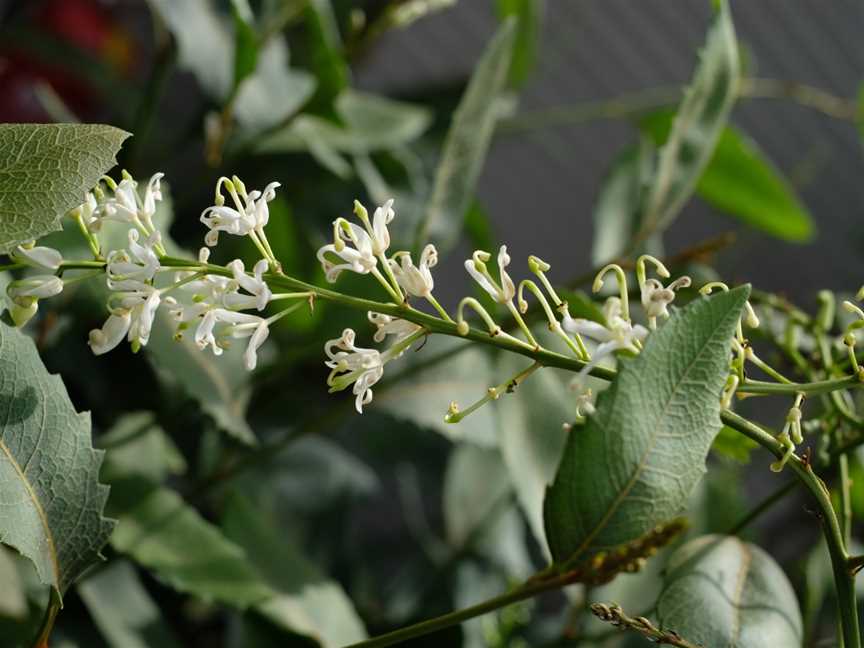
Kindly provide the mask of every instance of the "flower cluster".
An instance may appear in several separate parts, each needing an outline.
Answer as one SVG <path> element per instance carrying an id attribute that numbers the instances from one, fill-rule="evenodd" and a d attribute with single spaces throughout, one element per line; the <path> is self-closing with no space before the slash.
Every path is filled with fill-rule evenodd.
<path id="1" fill-rule="evenodd" d="M 119 183 L 106 176 L 68 216 L 77 223 L 93 254 L 92 261 L 65 261 L 58 250 L 33 244 L 19 246 L 10 256 L 17 265 L 37 269 L 37 273 L 12 282 L 7 286 L 10 313 L 17 325 L 23 325 L 38 312 L 38 300 L 56 295 L 79 277 L 69 278 L 67 273 L 84 269 L 105 275 L 107 319 L 100 328 L 89 331 L 89 346 L 97 356 L 116 348 L 125 338 L 134 352 L 148 344 L 159 308 L 166 307 L 168 324 L 173 323 L 176 340 L 182 338 L 186 330 L 194 327 L 193 341 L 200 350 L 210 349 L 218 356 L 237 339 L 247 339 L 244 363 L 249 371 L 257 367 L 257 353 L 275 321 L 303 305 L 310 296 L 309 292 L 273 294 L 264 275 L 279 267 L 264 231 L 269 219 L 269 206 L 280 183 L 271 183 L 262 191 L 247 191 L 239 177 L 218 179 L 213 205 L 203 211 L 200 220 L 208 229 L 197 263 L 168 258 L 156 220 L 163 173 L 154 174 L 140 193 L 138 183 L 124 171 Z M 236 259 L 223 267 L 209 265 L 209 247 L 217 245 L 219 233 L 250 237 L 263 256 L 248 273 L 242 260 Z M 300 301 L 267 318 L 262 313 L 272 301 L 295 298 Z M 118 235 L 108 229 L 125 226 L 125 245 L 105 249 Z M 234 207 L 226 206 L 223 190 L 230 196 Z"/>

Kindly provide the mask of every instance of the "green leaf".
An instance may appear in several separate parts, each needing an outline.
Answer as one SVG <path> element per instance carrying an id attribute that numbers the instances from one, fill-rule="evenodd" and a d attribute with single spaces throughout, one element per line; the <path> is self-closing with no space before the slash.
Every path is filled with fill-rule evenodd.
<path id="1" fill-rule="evenodd" d="M 307 6 L 304 24 L 307 36 L 306 51 L 310 57 L 310 66 L 318 81 L 315 103 L 326 109 L 332 102 L 349 84 L 350 70 L 342 52 L 342 43 L 331 0 L 310 0 Z"/>
<path id="2" fill-rule="evenodd" d="M 722 130 L 713 153 L 696 186 L 696 193 L 711 205 L 750 226 L 784 240 L 798 242 L 811 240 L 814 230 L 812 217 L 783 176 L 765 156 L 756 143 L 745 134 L 730 125 Z M 640 119 L 640 128 L 651 136 L 658 145 L 667 139 L 672 124 L 673 114 L 667 111 L 659 111 Z"/>
<path id="3" fill-rule="evenodd" d="M 148 358 L 157 370 L 163 382 L 187 393 L 199 403 L 203 411 L 210 415 L 220 428 L 242 443 L 249 445 L 257 444 L 257 440 L 245 417 L 250 394 L 249 375 L 243 364 L 243 347 L 236 344 L 219 356 L 209 353 L 203 353 L 196 346 L 190 333 L 175 341 L 170 315 L 162 309 L 156 315 L 150 339 L 146 348 Z"/>
<path id="4" fill-rule="evenodd" d="M 637 539 L 680 513 L 705 470 L 705 459 L 712 441 L 721 428 L 719 399 L 728 367 L 731 339 L 749 292 L 747 285 L 709 298 L 700 298 L 680 310 L 649 336 L 641 353 L 635 358 L 621 358 L 618 375 L 609 388 L 598 396 L 595 414 L 589 417 L 585 425 L 572 429 L 554 482 L 547 492 L 544 507 L 544 520 L 551 553 L 555 561 L 582 558 Z"/>
<path id="5" fill-rule="evenodd" d="M 518 17 L 518 26 L 509 73 L 510 85 L 515 88 L 521 87 L 525 83 L 537 62 L 543 15 L 545 8 L 545 0 L 496 0 L 496 7 L 498 15 L 502 20 L 512 16 Z"/>
<path id="6" fill-rule="evenodd" d="M 169 629 L 159 609 L 142 584 L 134 568 L 127 561 L 118 561 L 94 574 L 78 585 L 77 589 L 91 616 L 111 648 L 146 648 L 154 646 L 161 648 L 179 648 L 181 644 Z"/>
<path id="7" fill-rule="evenodd" d="M 727 646 L 731 648 L 775 648 L 779 646 L 800 646 L 802 641 L 802 622 L 796 594 L 782 570 L 768 554 L 756 545 L 744 542 L 733 536 L 710 535 L 697 538 L 678 549 L 669 559 L 664 590 L 657 603 L 656 616 L 662 629 L 674 630 L 691 642 L 706 646 Z"/>
<path id="8" fill-rule="evenodd" d="M 117 528 L 110 542 L 117 551 L 128 555 L 163 581 L 179 591 L 194 595 L 206 601 L 217 601 L 242 609 L 273 596 L 273 590 L 260 578 L 243 549 L 225 537 L 221 530 L 203 518 L 176 493 L 166 488 L 150 487 L 144 480 L 140 480 L 143 493 L 135 504 L 120 515 Z"/>
<path id="9" fill-rule="evenodd" d="M 0 545 L 0 582 L 3 586 L 0 590 L 0 618 L 13 619 L 22 621 L 26 619 L 28 609 L 25 589 L 18 572 L 18 567 L 11 551 Z"/>
<path id="10" fill-rule="evenodd" d="M 758 444 L 740 433 L 725 425 L 719 432 L 712 445 L 712 451 L 722 456 L 740 463 L 745 464 L 750 462 L 750 455 L 752 451 L 758 447 Z"/>
<path id="11" fill-rule="evenodd" d="M 740 76 L 740 69 L 736 39 L 727 0 L 722 0 L 709 31 L 696 73 L 677 111 L 667 143 L 661 150 L 654 179 L 647 196 L 642 228 L 643 233 L 661 231 L 672 222 L 692 194 L 696 184 L 714 152 L 715 145 L 726 123 L 737 93 Z"/>
<path id="12" fill-rule="evenodd" d="M 144 478 L 154 483 L 160 483 L 170 476 L 183 474 L 187 468 L 185 460 L 171 439 L 157 423 L 153 412 L 137 412 L 125 415 L 104 435 L 99 438 L 99 446 L 106 451 L 106 458 L 100 475 L 108 483 L 131 476 Z"/>
<path id="13" fill-rule="evenodd" d="M 19 244 L 61 229 L 60 219 L 70 209 L 82 203 L 86 193 L 97 183 L 98 179 L 116 164 L 116 155 L 129 133 L 111 126 L 94 124 L 0 124 L 0 253 L 6 253 Z"/>
<path id="14" fill-rule="evenodd" d="M 638 145 L 628 147 L 617 156 L 603 181 L 593 210 L 594 232 L 592 251 L 592 264 L 599 265 L 620 258 L 627 250 L 641 228 L 645 193 L 651 178 L 654 168 L 655 149 L 650 142 L 643 138 Z"/>
<path id="15" fill-rule="evenodd" d="M 205 93 L 216 100 L 224 100 L 229 94 L 233 85 L 234 67 L 233 63 L 234 51 L 233 40 L 228 26 L 216 10 L 212 0 L 185 0 L 181 2 L 174 0 L 148 0 L 152 10 L 160 17 L 177 41 L 178 49 L 178 65 L 194 74 Z"/>
<path id="16" fill-rule="evenodd" d="M 376 395 L 374 403 L 396 417 L 408 419 L 420 426 L 432 429 L 455 441 L 467 441 L 489 447 L 497 445 L 497 415 L 493 407 L 483 407 L 457 424 L 445 423 L 444 418 L 451 402 L 456 401 L 463 409 L 484 396 L 489 388 L 501 382 L 493 371 L 490 357 L 478 348 L 461 349 L 466 343 L 460 340 L 433 337 L 428 340 L 421 353 L 406 354 L 401 360 L 405 373 L 387 389 Z M 419 368 L 412 372 L 414 364 Z"/>
<path id="17" fill-rule="evenodd" d="M 102 515 L 109 489 L 97 480 L 102 453 L 93 449 L 91 443 L 89 414 L 76 412 L 60 378 L 47 372 L 31 339 L 16 329 L 0 322 L 0 421 L 0 507 L 4 512 L 0 519 L 0 541 L 14 548 L 32 561 L 42 582 L 50 585 L 62 596 L 70 585 L 92 564 L 99 559 L 99 552 L 110 536 L 114 523 Z"/>
<path id="18" fill-rule="evenodd" d="M 274 597 L 258 605 L 255 609 L 271 622 L 287 630 L 313 638 L 325 648 L 335 648 L 360 641 L 367 637 L 364 627 L 345 592 L 337 583 L 323 576 L 315 565 L 308 561 L 297 547 L 274 528 L 251 502 L 239 496 L 234 496 L 229 501 L 223 525 L 227 536 L 245 549 L 257 568 L 277 593 Z"/>
<path id="19" fill-rule="evenodd" d="M 293 120 L 288 126 L 263 140 L 256 150 L 263 152 L 281 152 L 307 150 L 316 156 L 322 148 L 331 151 L 330 155 L 341 153 L 363 154 L 396 147 L 413 141 L 425 132 L 431 121 L 431 114 L 426 108 L 352 90 L 346 90 L 336 99 L 335 109 L 343 125 L 312 115 L 302 115 Z M 324 163 L 329 169 L 331 164 Z"/>
<path id="20" fill-rule="evenodd" d="M 316 79 L 307 72 L 291 67 L 287 42 L 280 36 L 273 36 L 259 52 L 256 68 L 253 75 L 247 76 L 239 88 L 234 108 L 234 113 L 246 136 L 274 127 L 299 111 L 312 95 L 316 86 Z"/>
<path id="21" fill-rule="evenodd" d="M 250 75 L 255 71 L 258 62 L 259 48 L 258 38 L 254 24 L 254 18 L 248 0 L 231 0 L 231 9 L 234 25 L 234 64 L 233 83 L 235 89 Z"/>
<path id="22" fill-rule="evenodd" d="M 562 427 L 563 423 L 571 421 L 576 411 L 572 396 L 552 368 L 543 368 L 521 384 L 513 395 L 503 396 L 495 404 L 499 415 L 499 445 L 519 502 L 539 545 L 545 549 L 547 543 L 543 522 L 543 502 L 547 486 L 554 479 L 567 439 L 567 434 Z M 499 369 L 501 376 L 514 375 L 528 363 L 525 358 L 508 354 L 500 358 Z"/>
<path id="23" fill-rule="evenodd" d="M 524 524 L 513 506 L 513 493 L 507 469 L 498 450 L 465 443 L 456 446 L 450 456 L 444 479 L 442 507 L 447 540 L 454 551 L 480 554 L 510 577 L 527 577 L 531 571 L 531 563 L 524 541 Z"/>
<path id="24" fill-rule="evenodd" d="M 443 249 L 450 247 L 458 237 L 465 214 L 471 203 L 501 108 L 501 96 L 505 89 L 516 35 L 516 22 L 510 17 L 501 26 L 485 50 L 473 73 L 456 111 L 444 142 L 429 202 L 416 240 L 425 243 L 430 237 Z"/>

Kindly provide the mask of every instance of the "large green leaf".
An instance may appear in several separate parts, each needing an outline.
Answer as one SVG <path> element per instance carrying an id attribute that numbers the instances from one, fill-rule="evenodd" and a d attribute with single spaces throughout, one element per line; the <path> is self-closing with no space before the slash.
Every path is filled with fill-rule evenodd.
<path id="1" fill-rule="evenodd" d="M 99 438 L 99 446 L 106 451 L 106 459 L 101 472 L 102 478 L 109 483 L 132 476 L 146 479 L 154 483 L 160 483 L 169 476 L 183 474 L 186 470 L 185 459 L 171 439 L 157 423 L 153 412 L 133 412 L 125 415 L 117 421 L 110 431 Z"/>
<path id="2" fill-rule="evenodd" d="M 745 286 L 708 298 L 700 298 L 679 311 L 648 337 L 643 351 L 634 359 L 621 358 L 617 379 L 598 398 L 595 414 L 589 417 L 586 425 L 572 429 L 554 482 L 548 490 L 544 504 L 544 520 L 551 553 L 556 561 L 579 558 L 635 540 L 678 514 L 687 503 L 691 493 L 705 470 L 705 459 L 713 438 L 721 428 L 719 399 L 728 367 L 731 339 L 750 289 Z"/>
<path id="3" fill-rule="evenodd" d="M 360 641 L 368 636 L 351 602 L 339 584 L 323 576 L 315 565 L 303 556 L 300 550 L 272 525 L 259 508 L 241 496 L 234 496 L 229 501 L 224 522 L 225 532 L 232 540 L 245 549 L 257 568 L 278 594 L 256 606 L 256 611 L 281 628 L 315 639 L 325 648 L 335 648 Z"/>
<path id="4" fill-rule="evenodd" d="M 740 72 L 737 44 L 727 0 L 720 0 L 718 9 L 708 34 L 696 73 L 679 107 L 666 145 L 661 149 L 654 179 L 647 196 L 642 228 L 643 234 L 663 229 L 673 220 L 692 194 L 696 184 L 714 152 L 715 145 L 726 123 L 737 94 Z"/>
<path id="5" fill-rule="evenodd" d="M 417 239 L 424 244 L 430 236 L 443 250 L 452 245 L 458 237 L 465 214 L 470 206 L 501 108 L 501 96 L 505 89 L 516 35 L 515 19 L 507 18 L 489 44 L 474 71 L 457 109 L 445 139 L 430 198 Z"/>
<path id="6" fill-rule="evenodd" d="M 698 538 L 681 547 L 672 555 L 667 566 L 664 589 L 657 603 L 656 614 L 661 628 L 676 631 L 691 642 L 706 646 L 722 646 L 732 648 L 775 648 L 781 646 L 800 646 L 802 641 L 802 620 L 795 592 L 781 569 L 771 557 L 759 547 L 732 536 L 709 535 Z"/>
<path id="7" fill-rule="evenodd" d="M 221 530 L 203 518 L 175 492 L 167 488 L 153 487 L 140 479 L 138 500 L 120 515 L 117 528 L 111 539 L 112 545 L 117 551 L 128 555 L 163 581 L 180 591 L 192 594 L 204 600 L 218 601 L 242 609 L 273 596 L 273 590 L 260 578 L 243 549 L 225 537 Z M 123 486 L 128 489 L 131 484 L 127 481 Z"/>
<path id="8" fill-rule="evenodd" d="M 179 648 L 181 644 L 169 629 L 159 609 L 142 584 L 134 568 L 127 561 L 117 561 L 80 583 L 76 589 L 105 639 L 112 648 L 145 648 L 157 646 L 161 648 Z"/>
<path id="9" fill-rule="evenodd" d="M 0 124 L 0 253 L 5 253 L 21 243 L 61 229 L 60 219 L 67 211 L 83 202 L 86 192 L 93 188 L 99 178 L 116 164 L 115 156 L 129 133 L 111 126 L 94 124 Z"/>
<path id="10" fill-rule="evenodd" d="M 755 143 L 745 134 L 730 125 L 722 130 L 713 153 L 696 186 L 696 193 L 710 204 L 750 226 L 782 239 L 797 242 L 809 240 L 813 234 L 814 228 L 811 216 L 790 185 Z M 640 119 L 640 128 L 647 133 L 659 144 L 667 140 L 674 115 L 666 111 L 658 111 Z"/>
<path id="11" fill-rule="evenodd" d="M 62 595 L 87 567 L 98 560 L 100 551 L 107 541 L 115 524 L 102 515 L 109 488 L 97 481 L 102 454 L 91 447 L 89 414 L 76 412 L 59 377 L 48 373 L 41 361 L 32 340 L 16 329 L 0 323 L 0 451 L 0 542 L 10 545 L 32 561 L 42 582 L 51 585 Z"/>

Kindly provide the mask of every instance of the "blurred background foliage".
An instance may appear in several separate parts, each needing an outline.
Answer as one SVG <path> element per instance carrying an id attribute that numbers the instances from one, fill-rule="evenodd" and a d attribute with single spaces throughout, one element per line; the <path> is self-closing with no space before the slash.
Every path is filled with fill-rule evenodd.
<path id="1" fill-rule="evenodd" d="M 237 173 L 250 188 L 280 181 L 267 233 L 288 274 L 323 283 L 314 251 L 327 240 L 334 217 L 348 214 L 355 197 L 368 204 L 396 198 L 396 248 L 414 249 L 431 238 L 443 253 L 435 281 L 446 307 L 467 291 L 461 260 L 474 248 L 508 243 L 514 260 L 536 253 L 549 260 L 560 283 L 579 289 L 592 266 L 620 255 L 640 225 L 627 218 L 646 155 L 665 140 L 682 86 L 690 78 L 710 14 L 710 2 L 489 0 L 293 0 L 0 1 L 0 122 L 107 122 L 132 132 L 119 162 L 139 179 L 164 170 L 170 187 L 162 215 L 177 246 L 194 251 L 202 242 L 199 214 L 211 201 L 216 177 Z M 113 486 L 108 512 L 121 521 L 101 564 L 69 595 L 57 626 L 54 646 L 338 646 L 495 595 L 545 564 L 541 503 L 565 440 L 560 424 L 573 416 L 565 378 L 547 369 L 519 390 L 523 398 L 505 398 L 452 427 L 442 422 L 450 400 L 468 404 L 519 366 L 479 348 L 454 352 L 461 342 L 434 339 L 383 381 L 367 414 L 356 416 L 350 397 L 327 395 L 321 345 L 347 327 L 368 331 L 362 315 L 320 303 L 275 327 L 260 370 L 249 377 L 231 353 L 220 359 L 188 352 L 157 325 L 146 352 L 135 356 L 126 348 L 95 359 L 84 343 L 87 331 L 101 323 L 100 288 L 83 286 L 44 306 L 35 330 L 48 369 L 61 374 L 78 409 L 92 411 L 96 446 L 108 450 L 102 478 Z M 644 243 L 694 276 L 749 280 L 808 302 L 815 287 L 859 285 L 862 193 L 855 94 L 864 57 L 858 41 L 864 10 L 850 1 L 821 4 L 775 0 L 753 3 L 732 1 L 745 67 L 738 105 L 684 215 L 669 232 Z M 517 646 L 611 645 L 619 639 L 585 613 L 584 600 L 613 600 L 639 615 L 650 607 L 660 587 L 661 555 L 646 570 L 589 593 L 576 589 L 502 610 L 410 645 Z M 792 497 L 743 532 L 778 556 L 798 589 L 811 638 L 832 627 L 830 570 L 800 501 Z M 691 533 L 727 532 L 764 496 L 783 484 L 764 470 L 768 457 L 753 455 L 760 470 L 744 473 L 751 449 L 737 435 L 721 433 L 691 515 Z M 30 636 L 46 603 L 28 564 L 0 551 L 0 637 L 11 646 Z M 244 240 L 224 240 L 218 257 L 254 262 L 255 250 Z M 597 318 L 594 302 L 575 291 L 570 312 Z M 342 291 L 376 297 L 369 282 L 345 277 Z M 864 491 L 856 488 L 855 511 L 864 511 Z M 52 241 L 69 251 L 70 238 L 61 232 Z"/>

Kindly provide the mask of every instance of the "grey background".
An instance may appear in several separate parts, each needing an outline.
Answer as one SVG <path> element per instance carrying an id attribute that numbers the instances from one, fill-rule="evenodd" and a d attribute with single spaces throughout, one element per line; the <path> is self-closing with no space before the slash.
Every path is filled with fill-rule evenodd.
<path id="1" fill-rule="evenodd" d="M 755 139 L 775 165 L 790 178 L 814 216 L 818 230 L 816 238 L 807 245 L 788 244 L 740 227 L 736 221 L 695 200 L 688 204 L 665 240 L 670 254 L 706 237 L 733 229 L 741 229 L 737 247 L 722 253 L 718 264 L 727 280 L 751 281 L 764 288 L 786 292 L 807 302 L 820 287 L 855 290 L 863 280 L 859 255 L 864 237 L 860 223 L 864 194 L 861 148 L 855 126 L 790 101 L 754 99 L 738 101 L 732 121 Z M 538 66 L 522 95 L 520 112 L 577 105 L 656 87 L 685 84 L 692 73 L 711 14 L 708 0 L 547 0 Z M 516 267 L 527 254 L 540 254 L 553 264 L 558 279 L 580 274 L 591 267 L 592 208 L 601 180 L 616 152 L 636 138 L 631 124 L 621 120 L 595 120 L 586 123 L 497 136 L 479 184 L 479 198 L 491 216 L 502 242 L 507 242 Z M 864 4 L 851 0 L 731 0 L 733 17 L 750 76 L 807 83 L 842 97 L 854 98 L 864 70 Z M 466 77 L 497 25 L 492 1 L 463 0 L 453 7 L 387 36 L 355 71 L 355 81 L 360 87 L 397 97 L 430 82 L 448 83 Z M 449 277 L 460 264 L 452 257 L 435 271 Z"/>

